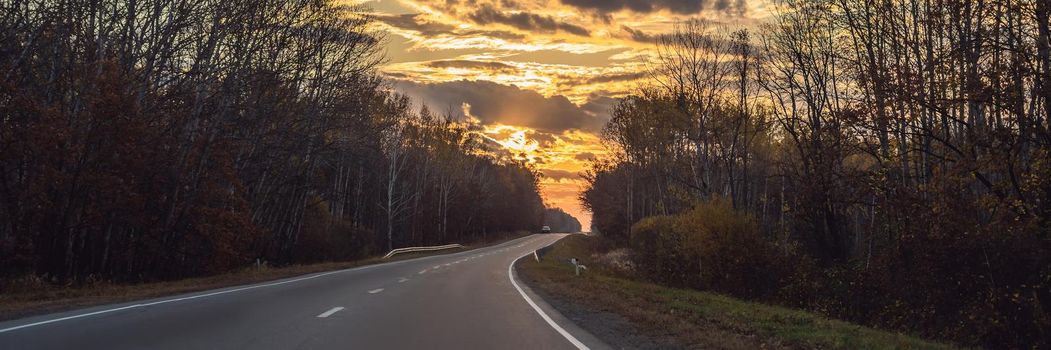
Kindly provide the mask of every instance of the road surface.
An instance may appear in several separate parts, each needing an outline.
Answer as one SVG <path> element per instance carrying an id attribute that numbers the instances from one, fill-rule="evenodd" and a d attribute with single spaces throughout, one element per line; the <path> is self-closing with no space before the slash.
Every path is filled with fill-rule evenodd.
<path id="1" fill-rule="evenodd" d="M 0 349 L 553 349 L 598 349 L 606 346 L 559 315 L 512 276 L 510 266 L 518 258 L 560 239 L 565 235 L 534 235 L 487 248 L 303 276 L 263 283 L 53 314 L 0 323 Z"/>

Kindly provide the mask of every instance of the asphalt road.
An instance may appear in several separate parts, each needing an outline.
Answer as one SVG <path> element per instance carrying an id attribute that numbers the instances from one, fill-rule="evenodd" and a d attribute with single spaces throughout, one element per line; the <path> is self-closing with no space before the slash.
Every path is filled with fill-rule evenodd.
<path id="1" fill-rule="evenodd" d="M 559 239 L 565 235 L 534 235 L 487 248 L 303 276 L 263 283 L 135 302 L 97 307 L 0 323 L 0 349 L 553 349 L 600 349 L 608 346 L 565 319 L 510 275 L 512 261 Z"/>

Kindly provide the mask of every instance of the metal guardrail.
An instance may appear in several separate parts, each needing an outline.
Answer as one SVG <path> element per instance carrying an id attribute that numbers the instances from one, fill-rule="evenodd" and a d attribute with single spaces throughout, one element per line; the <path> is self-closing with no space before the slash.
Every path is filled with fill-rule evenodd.
<path id="1" fill-rule="evenodd" d="M 386 259 L 398 254 L 404 253 L 415 252 L 425 252 L 442 250 L 458 248 L 463 248 L 463 246 L 459 244 L 450 244 L 448 245 L 439 246 L 421 247 L 410 247 L 394 249 L 384 256 L 383 259 Z"/>

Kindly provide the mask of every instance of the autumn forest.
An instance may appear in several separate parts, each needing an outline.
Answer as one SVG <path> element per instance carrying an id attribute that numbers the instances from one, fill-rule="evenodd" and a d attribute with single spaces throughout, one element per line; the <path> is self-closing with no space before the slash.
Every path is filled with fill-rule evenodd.
<path id="1" fill-rule="evenodd" d="M 847 320 L 990 348 L 1048 347 L 1051 343 L 1051 136 L 1051 66 L 1047 1 L 902 0 L 898 1 L 824 0 L 790 0 L 761 31 L 728 31 L 699 22 L 682 23 L 675 33 L 657 38 L 658 56 L 650 86 L 617 104 L 603 134 L 617 156 L 591 166 L 582 200 L 594 212 L 594 229 L 633 248 L 641 268 L 659 282 L 813 310 Z"/>
<path id="2" fill-rule="evenodd" d="M 260 261 L 276 265 L 362 258 L 397 247 L 480 240 L 491 234 L 538 229 L 545 214 L 535 172 L 520 162 L 485 151 L 490 147 L 470 135 L 470 126 L 417 107 L 406 97 L 392 92 L 376 74 L 383 38 L 362 8 L 311 0 L 283 1 L 146 1 L 142 2 L 4 1 L 0 7 L 0 65 L 4 74 L 0 98 L 0 277 L 11 278 L 32 274 L 56 281 L 100 280 L 145 281 L 218 273 Z"/>
<path id="3" fill-rule="evenodd" d="M 742 299 L 806 310 L 820 315 L 958 345 L 997 348 L 1046 348 L 1051 346 L 1051 7 L 1046 0 L 768 0 L 770 15 L 757 25 L 735 27 L 706 16 L 672 21 L 668 32 L 648 34 L 623 25 L 633 45 L 647 45 L 630 74 L 573 77 L 599 88 L 577 91 L 574 100 L 545 93 L 566 86 L 539 83 L 542 94 L 491 82 L 482 89 L 517 95 L 503 112 L 530 129 L 515 129 L 490 113 L 502 101 L 484 98 L 434 107 L 406 91 L 483 96 L 468 79 L 429 84 L 407 81 L 406 63 L 386 65 L 393 36 L 433 36 L 466 35 L 476 27 L 410 22 L 424 17 L 380 14 L 359 2 L 319 0 L 132 0 L 128 1 L 0 0 L 0 293 L 5 282 L 32 278 L 57 287 L 104 281 L 141 283 L 220 274 L 263 263 L 276 266 L 365 259 L 398 247 L 483 242 L 548 225 L 560 232 L 589 231 L 611 249 L 623 249 L 636 277 L 665 286 L 714 292 Z M 484 8 L 465 17 L 477 25 L 589 39 L 603 34 L 542 16 Z M 612 13 L 684 14 L 683 8 L 631 7 L 629 2 L 549 1 L 588 12 L 596 23 L 613 23 Z M 433 67 L 495 70 L 506 79 L 516 79 L 509 55 L 475 55 L 489 61 L 444 60 L 427 63 Z M 574 149 L 563 161 L 584 171 L 547 168 L 552 159 L 526 154 L 544 147 Z M 588 220 L 544 191 L 581 183 L 569 197 L 592 217 Z M 597 97 L 598 90 L 628 77 L 635 82 L 627 92 Z M 745 2 L 713 1 L 722 15 L 746 12 Z M 533 106 L 547 119 L 541 127 L 517 110 Z M 529 35 L 481 30 L 470 33 L 524 40 Z M 513 128 L 521 143 L 492 138 Z M 441 19 L 440 5 L 413 7 Z M 580 120 L 558 119 L 563 108 Z M 544 44 L 573 46 L 557 38 Z"/>

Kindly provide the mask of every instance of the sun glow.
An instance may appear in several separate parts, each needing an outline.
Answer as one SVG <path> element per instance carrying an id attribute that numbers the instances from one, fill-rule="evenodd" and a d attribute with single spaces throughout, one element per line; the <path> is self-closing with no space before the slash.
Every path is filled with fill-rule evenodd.
<path id="1" fill-rule="evenodd" d="M 502 139 L 493 139 L 505 148 L 517 154 L 530 154 L 536 151 L 540 148 L 539 143 L 526 137 L 526 133 L 530 130 L 509 126 L 500 126 L 495 131 L 498 133 L 502 133 L 508 131 L 513 131 L 510 135 Z"/>
<path id="2" fill-rule="evenodd" d="M 590 217 L 577 200 L 578 194 L 587 185 L 579 174 L 586 169 L 588 161 L 605 156 L 606 149 L 601 146 L 598 136 L 591 133 L 578 131 L 568 131 L 556 134 L 544 133 L 529 128 L 507 125 L 484 125 L 480 135 L 507 151 L 514 159 L 526 162 L 535 168 L 543 175 L 540 179 L 542 193 L 548 205 L 561 208 L 581 220 L 586 230 L 590 224 Z"/>

